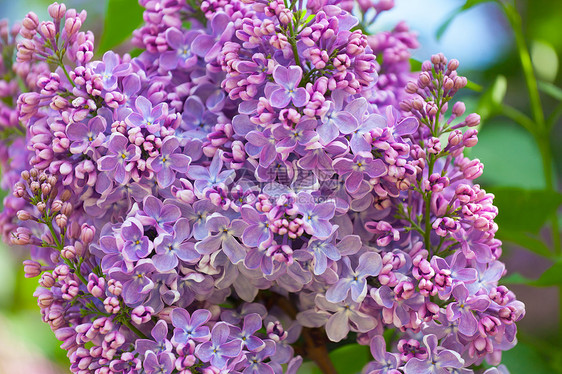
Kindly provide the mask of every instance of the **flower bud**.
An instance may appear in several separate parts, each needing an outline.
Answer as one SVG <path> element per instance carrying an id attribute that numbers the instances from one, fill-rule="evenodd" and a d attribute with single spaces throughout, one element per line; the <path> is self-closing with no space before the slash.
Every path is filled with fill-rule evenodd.
<path id="1" fill-rule="evenodd" d="M 64 3 L 60 4 L 59 5 L 56 1 L 54 3 L 48 6 L 48 12 L 51 17 L 56 21 L 60 21 L 65 15 L 66 11 L 66 7 Z"/>
<path id="2" fill-rule="evenodd" d="M 146 306 L 140 305 L 132 310 L 131 314 L 131 318 L 132 322 L 138 325 L 145 323 L 149 321 L 150 321 L 151 317 L 154 312 L 153 308 L 149 307 L 151 306 Z"/>
<path id="3" fill-rule="evenodd" d="M 481 116 L 475 113 L 472 113 L 467 116 L 465 120 L 466 126 L 470 127 L 474 127 L 479 125 L 480 124 Z"/>
<path id="4" fill-rule="evenodd" d="M 81 227 L 81 233 L 80 237 L 81 241 L 85 244 L 87 244 L 91 243 L 95 235 L 95 227 L 91 226 L 87 224 L 83 224 Z"/>
<path id="5" fill-rule="evenodd" d="M 28 211 L 24 210 L 21 210 L 17 212 L 17 218 L 22 221 L 26 221 L 34 218 Z"/>
<path id="6" fill-rule="evenodd" d="M 74 246 L 65 246 L 61 252 L 61 257 L 66 258 L 64 259 L 72 260 L 76 258 L 76 250 Z"/>
<path id="7" fill-rule="evenodd" d="M 64 228 L 67 226 L 68 220 L 67 216 L 63 214 L 58 214 L 55 218 L 55 220 L 59 228 Z"/>
<path id="8" fill-rule="evenodd" d="M 39 283 L 42 287 L 47 288 L 51 288 L 56 282 L 56 280 L 50 272 L 45 272 L 41 277 L 41 278 L 39 281 Z"/>
<path id="9" fill-rule="evenodd" d="M 466 107 L 464 103 L 460 101 L 458 102 L 456 102 L 453 106 L 452 113 L 457 117 L 459 117 L 463 115 L 466 109 Z"/>
<path id="10" fill-rule="evenodd" d="M 31 260 L 25 260 L 23 263 L 24 267 L 25 277 L 28 278 L 33 278 L 39 276 L 41 273 L 41 264 L 35 261 Z"/>

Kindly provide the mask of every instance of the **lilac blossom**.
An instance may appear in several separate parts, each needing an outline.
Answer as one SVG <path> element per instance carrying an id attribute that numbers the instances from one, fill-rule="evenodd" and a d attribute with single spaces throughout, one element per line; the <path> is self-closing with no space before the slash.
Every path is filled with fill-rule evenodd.
<path id="1" fill-rule="evenodd" d="M 188 219 L 181 218 L 174 223 L 172 234 L 163 234 L 157 237 L 154 242 L 156 253 L 152 258 L 153 263 L 158 270 L 164 272 L 174 269 L 178 264 L 179 260 L 187 262 L 196 262 L 200 257 L 194 248 L 194 243 L 186 241 L 191 235 Z"/>
<path id="2" fill-rule="evenodd" d="M 459 319 L 459 332 L 465 335 L 470 336 L 474 335 L 477 331 L 478 325 L 478 321 L 473 312 L 474 311 L 485 311 L 491 303 L 488 297 L 484 295 L 478 296 L 469 296 L 469 290 L 462 284 L 458 284 L 453 288 L 452 293 L 453 297 L 458 301 L 452 303 L 447 306 L 447 318 L 451 321 Z"/>
<path id="3" fill-rule="evenodd" d="M 236 264 L 244 259 L 246 252 L 243 246 L 237 241 L 236 237 L 241 237 L 247 225 L 243 220 L 236 220 L 230 221 L 225 217 L 216 213 L 208 217 L 206 224 L 208 232 L 217 233 L 209 236 L 196 244 L 195 248 L 201 255 L 210 254 L 220 249 L 226 254 L 232 263 Z"/>
<path id="4" fill-rule="evenodd" d="M 136 127 L 146 128 L 149 132 L 154 133 L 160 129 L 160 123 L 163 119 L 167 111 L 167 107 L 165 103 L 161 103 L 154 107 L 153 107 L 151 102 L 143 96 L 139 96 L 135 101 L 135 109 L 137 110 L 129 115 L 126 120 L 129 126 Z"/>
<path id="5" fill-rule="evenodd" d="M 68 138 L 72 141 L 70 148 L 71 153 L 76 154 L 84 153 L 92 155 L 97 147 L 101 146 L 105 139 L 106 122 L 104 118 L 100 116 L 96 116 L 88 121 L 87 125 L 81 122 L 76 122 L 69 124 L 66 131 Z"/>
<path id="6" fill-rule="evenodd" d="M 472 181 L 482 173 L 483 163 L 464 156 L 477 142 L 478 114 L 465 115 L 466 105 L 454 98 L 468 81 L 458 73 L 459 62 L 438 54 L 422 64 L 420 73 L 410 71 L 411 49 L 418 46 L 415 34 L 402 22 L 392 30 L 365 35 L 381 12 L 391 9 L 394 1 L 346 0 L 273 1 L 215 0 L 181 2 L 142 0 L 143 22 L 130 41 L 140 52 L 120 56 L 109 50 L 99 60 L 94 54 L 94 34 L 82 28 L 87 14 L 54 2 L 48 9 L 49 20 L 43 21 L 31 11 L 13 30 L 0 20 L 0 164 L 4 189 L 11 189 L 0 217 L 3 238 L 15 245 L 25 245 L 32 259 L 24 262 L 25 277 L 39 277 L 36 295 L 42 317 L 68 352 L 71 372 L 148 374 L 178 372 L 295 374 L 304 358 L 309 360 L 317 348 L 336 349 L 354 340 L 370 347 L 373 360 L 361 371 L 367 374 L 473 373 L 484 362 L 498 367 L 502 352 L 516 345 L 516 322 L 525 315 L 524 306 L 500 280 L 506 268 L 499 260 L 501 253 L 494 197 Z M 386 347 L 383 337 L 392 329 L 395 345 Z M 502 366 L 486 372 L 505 372 Z"/>
<path id="7" fill-rule="evenodd" d="M 147 374 L 170 374 L 174 369 L 174 358 L 173 354 L 169 352 L 165 352 L 158 355 L 151 351 L 148 351 L 143 362 L 143 366 Z"/>
<path id="8" fill-rule="evenodd" d="M 374 178 L 379 177 L 385 174 L 387 170 L 382 160 L 378 159 L 373 160 L 371 155 L 369 154 L 360 153 L 351 160 L 347 158 L 338 159 L 334 161 L 334 168 L 339 175 L 345 178 L 345 184 L 346 188 L 349 193 L 355 193 L 359 188 L 363 180 L 365 175 Z"/>
<path id="9" fill-rule="evenodd" d="M 152 252 L 154 245 L 144 234 L 144 228 L 140 221 L 133 218 L 131 218 L 125 221 L 121 229 L 121 235 L 125 241 L 123 249 L 123 256 L 129 261 L 137 261 L 148 256 Z"/>
<path id="10" fill-rule="evenodd" d="M 191 51 L 191 45 L 193 41 L 199 34 L 195 31 L 190 31 L 183 33 L 176 28 L 171 27 L 166 32 L 166 40 L 168 44 L 172 49 L 172 51 L 167 51 L 162 54 L 159 59 L 160 65 L 167 70 L 172 70 L 179 66 L 188 69 L 197 63 L 197 57 Z"/>
<path id="11" fill-rule="evenodd" d="M 181 215 L 180 209 L 176 206 L 171 204 L 164 204 L 158 199 L 153 196 L 147 196 L 143 202 L 143 210 L 137 214 L 137 219 L 144 225 L 154 226 L 159 234 L 169 233 L 173 231 L 172 224 L 176 222 Z"/>
<path id="12" fill-rule="evenodd" d="M 227 364 L 228 360 L 237 356 L 241 352 L 242 342 L 240 339 L 229 340 L 229 328 L 227 324 L 223 322 L 218 322 L 213 328 L 211 334 L 211 341 L 202 344 L 197 347 L 195 353 L 203 362 L 209 362 L 213 365 L 219 368 L 224 368 Z"/>
<path id="13" fill-rule="evenodd" d="M 100 62 L 94 66 L 94 72 L 101 75 L 102 77 L 104 89 L 108 91 L 112 91 L 117 88 L 118 78 L 123 77 L 127 75 L 132 71 L 131 67 L 129 63 L 120 63 L 118 55 L 111 51 L 107 51 L 103 56 L 103 62 Z"/>
<path id="14" fill-rule="evenodd" d="M 196 181 L 194 184 L 197 191 L 201 193 L 207 188 L 213 187 L 221 183 L 227 184 L 233 177 L 236 171 L 232 170 L 222 170 L 223 166 L 223 162 L 221 158 L 221 153 L 217 152 L 213 158 L 211 164 L 208 169 L 202 166 L 196 165 L 190 167 L 187 173 L 188 177 Z"/>
<path id="15" fill-rule="evenodd" d="M 133 305 L 143 301 L 147 293 L 152 289 L 154 285 L 149 275 L 156 270 L 151 260 L 147 259 L 143 259 L 138 261 L 136 266 L 129 272 L 125 273 L 118 269 L 113 268 L 109 272 L 111 278 L 120 281 L 123 285 L 123 298 L 126 303 L 130 305 Z"/>
<path id="16" fill-rule="evenodd" d="M 234 338 L 238 338 L 242 340 L 244 347 L 253 352 L 261 351 L 263 348 L 267 348 L 267 343 L 266 343 L 254 335 L 258 330 L 262 328 L 262 319 L 257 313 L 252 313 L 245 316 L 243 322 L 243 326 L 241 329 L 235 326 L 231 328 L 231 334 Z M 269 352 L 270 356 L 273 352 Z"/>
<path id="17" fill-rule="evenodd" d="M 449 372 L 448 368 L 461 368 L 465 362 L 458 353 L 450 350 L 444 349 L 439 350 L 438 341 L 435 335 L 426 335 L 423 339 L 424 344 L 427 348 L 428 356 L 426 360 L 415 358 L 410 359 L 406 364 L 404 368 L 405 374 L 445 374 Z"/>
<path id="18" fill-rule="evenodd" d="M 172 323 L 175 328 L 174 330 L 173 341 L 180 344 L 184 344 L 191 340 L 199 342 L 204 342 L 208 340 L 211 335 L 209 328 L 210 327 L 204 326 L 209 320 L 211 318 L 211 314 L 208 310 L 202 309 L 194 311 L 191 315 L 183 309 L 176 308 L 172 313 Z"/>
<path id="19" fill-rule="evenodd" d="M 346 299 L 347 295 L 351 290 L 351 297 L 354 301 L 359 302 L 363 300 L 367 294 L 367 277 L 378 275 L 383 266 L 379 253 L 370 252 L 362 254 L 359 258 L 359 264 L 355 270 L 352 270 L 350 262 L 347 257 L 342 260 L 342 268 L 339 281 L 326 292 L 326 299 L 331 302 L 340 302 Z"/>
<path id="20" fill-rule="evenodd" d="M 334 216 L 335 210 L 335 206 L 333 202 L 326 202 L 315 204 L 313 196 L 308 193 L 302 192 L 298 194 L 297 201 L 297 206 L 301 214 L 302 214 L 305 225 L 305 229 L 307 233 L 321 239 L 327 238 L 331 233 L 331 224 L 329 220 Z"/>
<path id="21" fill-rule="evenodd" d="M 271 92 L 270 100 L 273 107 L 278 108 L 285 108 L 291 102 L 297 107 L 303 107 L 309 99 L 309 94 L 303 87 L 299 87 L 299 84 L 302 79 L 302 75 L 303 73 L 301 68 L 297 66 L 291 66 L 287 68 L 283 66 L 277 66 L 273 72 L 273 78 L 280 88 L 278 88 Z"/>
<path id="22" fill-rule="evenodd" d="M 397 374 L 399 366 L 399 357 L 395 354 L 387 352 L 386 346 L 386 342 L 382 336 L 375 336 L 371 339 L 370 346 L 370 350 L 375 362 L 369 363 L 367 367 L 367 373 L 372 374 Z"/>
<path id="23" fill-rule="evenodd" d="M 178 139 L 174 138 L 166 138 L 162 144 L 160 151 L 160 155 L 156 158 L 151 158 L 147 163 L 148 166 L 153 169 L 156 174 L 158 182 L 162 188 L 169 187 L 175 180 L 176 173 L 186 173 L 189 167 L 191 160 L 188 156 L 178 152 L 180 152 Z"/>
<path id="24" fill-rule="evenodd" d="M 157 354 L 164 352 L 171 352 L 173 347 L 171 342 L 167 339 L 168 329 L 168 324 L 163 320 L 159 320 L 151 331 L 151 335 L 154 340 L 146 339 L 140 339 L 136 341 L 136 349 L 139 353 L 143 354 L 148 351 L 151 351 Z"/>
<path id="25" fill-rule="evenodd" d="M 135 161 L 140 160 L 141 153 L 140 148 L 133 144 L 129 144 L 127 138 L 120 134 L 115 134 L 109 139 L 108 150 L 110 154 L 102 157 L 98 161 L 98 169 L 101 171 L 114 171 L 115 180 L 119 183 L 126 183 L 129 179 L 130 173 L 135 165 Z"/>

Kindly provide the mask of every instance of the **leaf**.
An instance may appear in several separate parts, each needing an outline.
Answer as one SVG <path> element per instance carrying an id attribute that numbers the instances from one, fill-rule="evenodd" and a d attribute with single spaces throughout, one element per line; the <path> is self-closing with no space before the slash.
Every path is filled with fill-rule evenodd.
<path id="1" fill-rule="evenodd" d="M 558 261 L 545 271 L 537 280 L 532 282 L 531 285 L 536 286 L 542 287 L 555 286 L 562 286 L 562 261 Z"/>
<path id="2" fill-rule="evenodd" d="M 422 62 L 418 60 L 412 58 L 410 59 L 410 63 L 411 71 L 415 72 L 420 71 L 421 71 Z"/>
<path id="3" fill-rule="evenodd" d="M 98 49 L 98 51 L 104 52 L 122 43 L 131 35 L 134 30 L 142 24 L 143 20 L 143 13 L 144 9 L 139 5 L 137 1 L 127 0 L 108 0 L 107 9 L 105 18 L 104 29 Z"/>
<path id="4" fill-rule="evenodd" d="M 529 133 L 520 126 L 507 120 L 497 119 L 491 119 L 483 126 L 478 135 L 479 140 L 478 145 L 468 150 L 467 154 L 472 158 L 478 158 L 485 166 L 483 175 L 478 179 L 479 183 L 489 186 L 510 186 L 528 189 L 545 189 L 545 185 L 540 152 L 536 143 Z M 474 107 L 469 111 L 478 112 Z"/>
<path id="5" fill-rule="evenodd" d="M 556 211 L 558 207 L 562 202 L 562 194 L 554 191 L 544 190 L 527 190 L 522 188 L 512 187 L 495 187 L 487 189 L 495 195 L 494 204 L 499 208 L 499 213 L 495 221 L 499 226 L 500 230 L 513 231 L 511 232 L 523 231 L 537 234 L 542 227 L 549 216 Z"/>
<path id="6" fill-rule="evenodd" d="M 539 81 L 538 86 L 539 90 L 559 101 L 562 101 L 562 88 L 556 86 L 550 83 L 546 82 Z"/>
<path id="7" fill-rule="evenodd" d="M 499 111 L 507 90 L 507 81 L 506 77 L 502 75 L 498 75 L 491 86 L 486 90 L 479 100 L 478 111 L 483 121 L 495 114 L 497 114 Z"/>
<path id="8" fill-rule="evenodd" d="M 549 82 L 554 82 L 558 72 L 559 63 L 558 56 L 554 47 L 549 42 L 542 40 L 534 40 L 531 46 L 531 60 L 538 79 Z"/>
<path id="9" fill-rule="evenodd" d="M 464 5 L 457 9 L 451 12 L 444 22 L 438 27 L 436 34 L 436 39 L 439 40 L 441 39 L 445 32 L 457 16 L 469 9 L 479 4 L 487 2 L 495 1 L 497 0 L 467 0 Z"/>
<path id="10" fill-rule="evenodd" d="M 518 273 L 514 273 L 502 278 L 501 278 L 499 282 L 500 284 L 509 285 L 522 285 L 520 284 L 528 285 L 532 285 L 532 284 L 535 280 L 530 279 L 525 277 Z"/>
<path id="11" fill-rule="evenodd" d="M 362 369 L 369 361 L 371 357 L 370 353 L 369 346 L 360 345 L 355 343 L 356 344 L 349 344 L 333 350 L 329 355 L 336 369 L 336 372 L 350 374 L 360 373 Z"/>
<path id="12" fill-rule="evenodd" d="M 518 273 L 514 273 L 501 279 L 500 283 L 508 285 L 525 285 L 537 287 L 541 287 L 562 286 L 562 259 L 556 262 L 549 268 L 537 279 L 530 279 Z"/>
<path id="13" fill-rule="evenodd" d="M 527 374 L 531 373 L 536 374 L 551 374 L 555 372 L 549 365 L 548 360 L 544 359 L 537 349 L 533 345 L 523 342 L 519 342 L 513 349 L 502 352 L 502 362 L 509 370 L 510 374 Z"/>
<path id="14" fill-rule="evenodd" d="M 466 88 L 473 91 L 477 92 L 481 92 L 483 91 L 483 87 L 480 85 L 470 80 L 467 80 L 467 85 L 464 87 Z"/>
<path id="15" fill-rule="evenodd" d="M 502 227 L 497 233 L 497 237 L 502 240 L 511 242 L 529 250 L 537 254 L 548 258 L 552 257 L 552 253 L 544 242 L 533 235 L 524 232 L 516 231 L 511 231 L 507 230 Z"/>

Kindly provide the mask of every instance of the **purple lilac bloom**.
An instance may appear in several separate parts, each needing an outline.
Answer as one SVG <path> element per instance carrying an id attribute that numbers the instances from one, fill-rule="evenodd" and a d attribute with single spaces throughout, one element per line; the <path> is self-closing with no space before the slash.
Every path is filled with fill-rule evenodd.
<path id="1" fill-rule="evenodd" d="M 444 374 L 449 373 L 449 368 L 461 368 L 465 362 L 458 353 L 447 349 L 438 349 L 438 341 L 435 335 L 426 335 L 423 339 L 424 345 L 427 347 L 428 355 L 427 359 L 423 360 L 418 358 L 413 358 L 408 361 L 405 366 L 404 369 L 405 374 Z"/>
<path id="2" fill-rule="evenodd" d="M 229 341 L 229 325 L 223 322 L 218 322 L 213 328 L 211 332 L 211 341 L 202 344 L 197 347 L 195 353 L 202 361 L 209 362 L 213 365 L 219 368 L 225 368 L 229 359 L 236 357 L 241 352 L 242 344 L 241 339 L 234 339 Z"/>
<path id="3" fill-rule="evenodd" d="M 182 68 L 188 69 L 195 65 L 198 57 L 191 52 L 191 45 L 194 39 L 198 36 L 198 32 L 194 31 L 183 32 L 173 27 L 166 30 L 166 40 L 168 44 L 172 49 L 172 51 L 167 51 L 162 54 L 159 59 L 160 65 L 167 70 L 172 70 L 179 66 Z"/>
<path id="4" fill-rule="evenodd" d="M 130 218 L 122 224 L 121 235 L 125 241 L 123 249 L 123 256 L 129 261 L 137 261 L 148 256 L 152 251 L 154 246 L 153 242 L 149 240 L 149 238 L 144 235 L 144 229 L 142 223 L 138 220 L 134 218 Z"/>
<path id="5" fill-rule="evenodd" d="M 148 166 L 153 169 L 156 174 L 157 180 L 162 189 L 168 187 L 175 182 L 176 173 L 186 173 L 189 167 L 191 160 L 189 157 L 181 153 L 179 147 L 179 139 L 169 137 L 164 140 L 160 149 L 160 154 L 158 157 L 149 159 L 147 163 Z"/>
<path id="6" fill-rule="evenodd" d="M 237 326 L 231 327 L 231 335 L 232 337 L 241 339 L 245 348 L 253 352 L 257 352 L 262 350 L 267 347 L 266 343 L 254 335 L 258 330 L 262 328 L 262 319 L 257 313 L 252 313 L 245 316 L 243 322 L 242 328 L 236 327 Z M 270 352 L 271 355 L 274 352 Z"/>
<path id="7" fill-rule="evenodd" d="M 143 202 L 143 210 L 137 213 L 136 217 L 144 226 L 154 226 L 159 234 L 165 234 L 173 231 L 172 225 L 181 217 L 181 211 L 177 206 L 170 204 L 164 204 L 158 199 L 153 196 L 147 196 Z"/>
<path id="8" fill-rule="evenodd" d="M 301 214 L 302 214 L 306 232 L 310 235 L 314 235 L 318 238 L 323 239 L 329 237 L 331 233 L 331 224 L 329 220 L 334 216 L 335 210 L 335 204 L 332 202 L 326 202 L 315 204 L 313 196 L 308 193 L 302 192 L 297 195 L 297 206 Z"/>
<path id="9" fill-rule="evenodd" d="M 301 107 L 305 105 L 309 99 L 309 94 L 303 87 L 299 87 L 303 73 L 301 68 L 297 66 L 291 66 L 287 68 L 283 66 L 277 66 L 273 72 L 273 77 L 279 88 L 278 88 L 271 92 L 270 101 L 272 106 L 276 108 L 285 108 L 291 101 L 295 107 Z"/>
<path id="10" fill-rule="evenodd" d="M 163 119 L 167 111 L 167 107 L 165 103 L 161 103 L 154 107 L 153 107 L 151 102 L 143 96 L 138 96 L 135 102 L 135 109 L 137 110 L 129 115 L 126 120 L 130 127 L 137 127 L 146 128 L 149 132 L 154 133 L 160 130 L 160 123 Z"/>
<path id="11" fill-rule="evenodd" d="M 111 51 L 107 51 L 103 56 L 103 61 L 96 64 L 93 70 L 96 73 L 101 75 L 103 82 L 104 89 L 108 91 L 112 91 L 116 89 L 119 77 L 123 77 L 131 73 L 132 69 L 130 63 L 120 63 L 118 55 Z"/>
<path id="12" fill-rule="evenodd" d="M 359 258 L 359 264 L 355 270 L 352 270 L 349 259 L 345 257 L 342 262 L 342 268 L 339 281 L 326 292 L 326 299 L 331 302 L 335 303 L 345 300 L 350 290 L 353 301 L 360 302 L 367 296 L 367 277 L 378 275 L 382 267 L 382 260 L 378 253 L 370 252 L 362 254 Z"/>
<path id="13" fill-rule="evenodd" d="M 459 332 L 465 335 L 470 336 L 474 335 L 477 331 L 478 325 L 478 320 L 472 311 L 484 311 L 487 309 L 491 302 L 488 297 L 484 295 L 476 296 L 470 296 L 467 288 L 462 284 L 457 284 L 452 291 L 452 295 L 457 301 L 452 303 L 447 306 L 447 318 L 451 321 L 459 319 Z"/>
<path id="14" fill-rule="evenodd" d="M 69 125 L 66 131 L 68 138 L 72 141 L 70 148 L 71 153 L 76 154 L 86 153 L 92 156 L 96 148 L 103 144 L 105 137 L 104 133 L 106 129 L 106 122 L 104 118 L 100 116 L 96 116 L 88 121 L 87 125 L 81 122 L 74 122 Z"/>
<path id="15" fill-rule="evenodd" d="M 473 181 L 484 172 L 481 161 L 464 156 L 477 144 L 480 118 L 454 97 L 469 81 L 458 73 L 459 61 L 437 54 L 412 73 L 409 59 L 418 42 L 405 23 L 367 36 L 362 30 L 377 30 L 379 14 L 393 7 L 394 0 L 326 0 L 290 1 L 216 0 L 194 1 L 142 0 L 143 23 L 130 40 L 140 54 L 105 51 L 101 60 L 94 53 L 94 33 L 83 29 L 87 14 L 54 2 L 44 22 L 32 11 L 13 29 L 0 20 L 0 162 L 3 187 L 11 190 L 0 217 L 3 238 L 15 245 L 25 245 L 31 258 L 23 263 L 25 277 L 38 277 L 37 301 L 43 318 L 68 352 L 70 371 L 77 374 L 236 373 L 296 374 L 300 364 L 326 348 L 326 355 L 354 340 L 370 347 L 373 360 L 361 371 L 366 374 L 469 374 L 489 364 L 488 374 L 507 373 L 500 363 L 502 353 L 516 345 L 517 323 L 526 311 L 513 292 L 499 283 L 505 271 L 493 197 Z M 392 331 L 395 344 L 387 346 L 383 336 Z"/>
<path id="16" fill-rule="evenodd" d="M 109 139 L 108 150 L 110 154 L 102 157 L 98 161 L 98 169 L 101 171 L 113 171 L 115 180 L 121 184 L 126 183 L 129 179 L 130 173 L 135 164 L 134 162 L 140 159 L 141 151 L 138 146 L 129 143 L 126 137 L 120 134 L 115 134 Z"/>
<path id="17" fill-rule="evenodd" d="M 186 241 L 191 237 L 190 228 L 188 220 L 184 218 L 181 218 L 174 223 L 172 234 L 163 234 L 158 236 L 154 242 L 156 254 L 152 259 L 154 265 L 158 271 L 165 272 L 176 268 L 180 260 L 190 263 L 196 262 L 200 257 L 194 247 L 194 243 Z"/>
<path id="18" fill-rule="evenodd" d="M 202 309 L 194 311 L 191 315 L 183 309 L 177 308 L 172 311 L 172 323 L 175 328 L 174 330 L 173 341 L 180 344 L 185 344 L 191 340 L 198 342 L 205 342 L 212 336 L 208 327 L 203 325 L 209 321 L 211 314 L 208 310 Z"/>

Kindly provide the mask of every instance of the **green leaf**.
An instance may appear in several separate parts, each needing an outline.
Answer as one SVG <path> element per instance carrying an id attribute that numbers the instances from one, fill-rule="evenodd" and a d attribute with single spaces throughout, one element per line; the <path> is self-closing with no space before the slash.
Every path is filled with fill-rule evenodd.
<path id="1" fill-rule="evenodd" d="M 508 285 L 518 284 L 519 285 L 525 285 L 537 287 L 541 287 L 562 286 L 562 262 L 560 260 L 556 262 L 549 268 L 537 279 L 530 279 L 525 277 L 518 273 L 514 273 L 501 279 L 500 283 Z"/>
<path id="2" fill-rule="evenodd" d="M 500 279 L 499 282 L 500 284 L 509 285 L 522 285 L 520 284 L 528 285 L 532 285 L 535 280 L 530 279 L 525 277 L 518 273 L 514 273 Z"/>
<path id="3" fill-rule="evenodd" d="M 369 347 L 367 346 L 356 344 L 348 344 L 332 351 L 329 355 L 332 362 L 333 362 L 337 372 L 340 373 L 353 374 L 360 373 L 363 367 L 368 363 L 371 358 Z"/>
<path id="4" fill-rule="evenodd" d="M 418 60 L 414 59 L 410 59 L 410 63 L 411 71 L 415 72 L 420 71 L 421 71 L 422 62 Z"/>
<path id="5" fill-rule="evenodd" d="M 507 89 L 507 81 L 506 77 L 502 75 L 498 75 L 491 86 L 489 87 L 481 97 L 479 101 L 478 109 L 478 113 L 480 114 L 483 121 L 500 111 L 502 103 L 506 93 Z"/>
<path id="6" fill-rule="evenodd" d="M 105 19 L 104 29 L 98 49 L 98 51 L 104 52 L 122 43 L 131 35 L 134 30 L 142 24 L 143 20 L 143 13 L 144 9 L 139 5 L 137 1 L 127 0 L 108 0 L 107 9 Z"/>
<path id="7" fill-rule="evenodd" d="M 542 287 L 555 286 L 562 286 L 562 261 L 558 261 L 549 268 L 535 281 L 530 284 L 536 286 Z"/>
<path id="8" fill-rule="evenodd" d="M 562 194 L 554 191 L 544 190 L 529 190 L 513 187 L 495 187 L 487 189 L 495 195 L 494 204 L 498 207 L 499 211 L 496 221 L 500 228 L 509 232 L 523 231 L 537 234 L 542 227 L 549 216 L 554 213 L 562 202 Z"/>
<path id="9" fill-rule="evenodd" d="M 536 143 L 525 129 L 507 120 L 499 119 L 488 120 L 478 134 L 479 141 L 477 145 L 467 151 L 467 155 L 472 158 L 478 158 L 485 166 L 483 175 L 479 178 L 478 182 L 489 187 L 494 186 L 510 186 L 528 189 L 545 189 L 545 185 L 540 152 Z M 478 112 L 474 108 L 469 111 Z"/>
<path id="10" fill-rule="evenodd" d="M 495 1 L 497 0 L 467 0 L 464 5 L 457 9 L 451 12 L 445 20 L 439 27 L 436 33 L 436 39 L 439 40 L 441 39 L 445 32 L 457 16 L 469 9 L 479 4 L 487 2 Z"/>
<path id="11" fill-rule="evenodd" d="M 548 258 L 552 257 L 552 253 L 544 242 L 532 234 L 519 231 L 510 231 L 505 229 L 501 227 L 497 234 L 497 237 L 502 240 L 511 242 L 529 250 L 537 254 Z"/>
<path id="12" fill-rule="evenodd" d="M 467 80 L 467 84 L 465 87 L 470 90 L 477 92 L 481 92 L 483 91 L 483 87 L 480 85 L 470 80 Z"/>
<path id="13" fill-rule="evenodd" d="M 562 101 L 562 88 L 556 86 L 550 83 L 546 82 L 539 81 L 538 86 L 539 90 L 540 90 L 546 94 L 559 101 Z"/>
<path id="14" fill-rule="evenodd" d="M 531 60 L 538 79 L 543 81 L 554 82 L 557 76 L 559 64 L 558 55 L 553 45 L 544 40 L 533 40 L 531 47 Z"/>
<path id="15" fill-rule="evenodd" d="M 523 342 L 519 342 L 513 349 L 502 352 L 502 363 L 505 364 L 511 374 L 551 374 L 555 372 L 549 365 L 549 360 L 546 360 L 533 345 Z"/>

